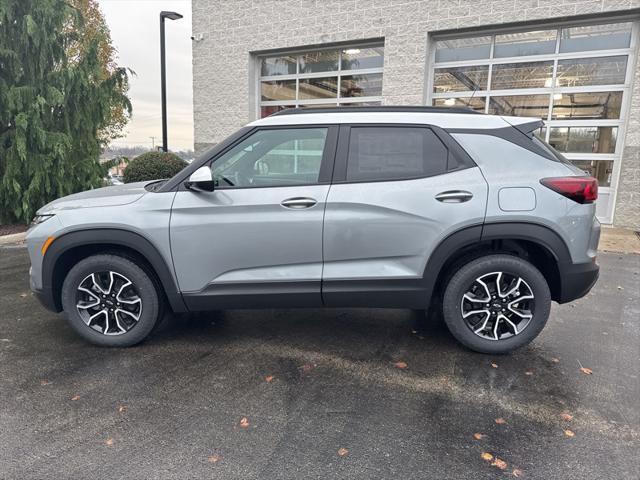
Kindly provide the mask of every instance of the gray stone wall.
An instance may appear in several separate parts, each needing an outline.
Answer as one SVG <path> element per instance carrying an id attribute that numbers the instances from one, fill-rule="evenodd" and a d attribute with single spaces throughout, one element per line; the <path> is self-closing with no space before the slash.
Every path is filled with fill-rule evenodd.
<path id="1" fill-rule="evenodd" d="M 193 0 L 193 35 L 203 34 L 203 40 L 193 42 L 194 117 L 196 150 L 219 141 L 255 117 L 255 80 L 251 74 L 253 61 L 251 52 L 318 45 L 377 38 L 385 39 L 385 57 L 383 91 L 384 103 L 388 105 L 424 104 L 427 67 L 428 33 L 441 30 L 533 20 L 550 19 L 578 15 L 627 10 L 640 7 L 640 0 L 287 0 Z M 638 192 L 640 136 L 627 135 L 625 146 L 623 172 L 630 180 L 621 181 L 618 196 L 620 208 L 616 212 L 616 223 L 638 227 Z M 634 89 L 632 119 L 636 128 L 640 120 L 640 91 L 636 80 Z"/>

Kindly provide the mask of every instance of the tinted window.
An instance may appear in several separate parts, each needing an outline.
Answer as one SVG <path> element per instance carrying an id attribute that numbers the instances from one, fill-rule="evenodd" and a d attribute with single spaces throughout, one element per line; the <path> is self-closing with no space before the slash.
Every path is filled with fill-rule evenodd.
<path id="1" fill-rule="evenodd" d="M 386 180 L 395 180 L 431 176 L 445 173 L 447 169 L 447 148 L 429 128 L 414 127 L 353 127 L 350 136 L 347 170 L 347 181 Z"/>
<path id="2" fill-rule="evenodd" d="M 259 187 L 316 184 L 318 180 L 327 132 L 327 128 L 298 128 L 290 129 L 259 130 L 215 160 L 212 166 L 212 174 L 218 188 L 247 187 Z"/>

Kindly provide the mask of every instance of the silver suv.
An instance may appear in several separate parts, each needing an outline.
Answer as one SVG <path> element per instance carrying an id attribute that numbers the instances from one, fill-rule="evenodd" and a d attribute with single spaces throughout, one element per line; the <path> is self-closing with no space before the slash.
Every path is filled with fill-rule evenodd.
<path id="1" fill-rule="evenodd" d="M 543 123 L 535 119 L 476 114 L 468 110 L 424 107 L 348 107 L 337 109 L 290 109 L 251 123 L 204 154 L 172 179 L 108 187 L 60 198 L 39 210 L 27 237 L 31 266 L 31 288 L 48 309 L 65 312 L 72 327 L 85 339 L 102 346 L 130 346 L 143 340 L 154 328 L 166 307 L 175 312 L 238 308 L 304 307 L 363 307 L 439 309 L 453 335 L 465 346 L 483 353 L 503 353 L 527 344 L 539 334 L 549 317 L 551 301 L 566 303 L 587 294 L 599 275 L 596 257 L 600 228 L 594 212 L 598 184 L 536 136 Z"/>

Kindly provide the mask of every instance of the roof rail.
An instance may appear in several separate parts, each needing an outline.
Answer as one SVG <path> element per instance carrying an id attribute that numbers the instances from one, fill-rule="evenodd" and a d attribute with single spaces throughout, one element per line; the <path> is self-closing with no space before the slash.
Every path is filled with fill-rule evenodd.
<path id="1" fill-rule="evenodd" d="M 269 116 L 274 116 L 298 114 L 325 113 L 343 113 L 366 112 L 404 112 L 427 113 L 438 113 L 479 114 L 481 113 L 467 107 L 445 107 L 423 106 L 341 106 L 337 107 L 308 107 L 290 108 L 278 111 Z"/>

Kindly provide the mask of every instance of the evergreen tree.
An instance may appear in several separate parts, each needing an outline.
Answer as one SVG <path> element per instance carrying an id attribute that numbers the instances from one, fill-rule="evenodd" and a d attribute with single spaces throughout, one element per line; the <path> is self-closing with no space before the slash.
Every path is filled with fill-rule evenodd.
<path id="1" fill-rule="evenodd" d="M 128 75 L 125 69 L 113 66 L 106 68 L 100 57 L 100 35 L 95 35 L 87 40 L 85 23 L 81 11 L 63 0 L 0 0 L 0 222 L 28 221 L 40 206 L 58 197 L 101 185 L 103 173 L 98 158 L 105 141 L 104 134 L 113 122 L 114 110 L 120 109 L 130 113 L 131 107 L 127 94 Z"/>

